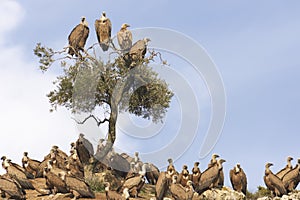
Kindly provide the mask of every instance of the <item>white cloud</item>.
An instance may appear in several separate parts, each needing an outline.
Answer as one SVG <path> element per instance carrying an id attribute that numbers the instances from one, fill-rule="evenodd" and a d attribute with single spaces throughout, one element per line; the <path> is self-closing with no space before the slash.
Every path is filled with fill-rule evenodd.
<path id="1" fill-rule="evenodd" d="M 20 22 L 24 16 L 25 12 L 24 8 L 23 10 L 20 4 L 13 0 L 1 0 L 0 3 L 0 28 L 1 26 L 0 33 L 0 45 L 2 41 L 3 42 L 4 33 L 6 33 L 16 27 Z"/>
<path id="2" fill-rule="evenodd" d="M 49 113 L 50 105 L 45 94 L 52 88 L 52 82 L 55 77 L 53 74 L 42 74 L 38 69 L 38 63 L 25 61 L 25 49 L 21 46 L 16 44 L 12 47 L 5 45 L 4 41 L 6 35 L 22 21 L 25 12 L 22 8 L 16 1 L 8 0 L 0 1 L 0 26 L 5 28 L 0 30 L 0 115 L 0 127 L 1 141 L 0 156 L 5 155 L 9 157 L 15 162 L 20 163 L 23 151 L 28 151 L 30 156 L 41 160 L 49 151 L 52 145 L 56 144 L 66 151 L 68 151 L 70 142 L 76 138 L 74 122 L 71 120 L 70 115 L 66 110 L 62 109 L 54 113 Z"/>

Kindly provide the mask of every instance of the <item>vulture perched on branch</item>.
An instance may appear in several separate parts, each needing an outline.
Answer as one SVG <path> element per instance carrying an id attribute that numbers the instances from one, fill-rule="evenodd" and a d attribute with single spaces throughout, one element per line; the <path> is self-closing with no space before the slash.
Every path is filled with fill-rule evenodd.
<path id="1" fill-rule="evenodd" d="M 273 165 L 272 163 L 267 163 L 265 166 L 265 172 L 264 181 L 267 187 L 271 192 L 275 193 L 275 195 L 280 197 L 285 194 L 287 194 L 287 192 L 281 179 L 279 178 L 275 175 L 273 173 L 269 168 L 270 166 L 274 166 Z"/>
<path id="2" fill-rule="evenodd" d="M 88 24 L 85 17 L 83 16 L 81 19 L 81 21 L 71 32 L 68 37 L 69 44 L 69 48 L 68 52 L 71 56 L 75 55 L 77 57 L 81 56 L 79 51 L 84 51 L 84 47 L 89 34 L 89 29 Z"/>
<path id="3" fill-rule="evenodd" d="M 149 41 L 152 41 L 148 38 L 143 38 L 145 39 L 139 40 L 135 43 L 134 43 L 129 51 L 129 56 L 131 60 L 131 67 L 134 67 L 137 63 L 142 61 L 144 58 L 147 51 L 147 46 Z"/>
<path id="4" fill-rule="evenodd" d="M 130 25 L 125 23 L 123 24 L 122 25 L 120 30 L 117 34 L 118 43 L 120 47 L 120 49 L 124 52 L 125 52 L 129 51 L 132 46 L 132 35 L 131 31 L 130 31 L 126 28 L 130 27 Z"/>
<path id="5" fill-rule="evenodd" d="M 106 13 L 104 12 L 102 12 L 102 17 L 101 15 L 100 19 L 95 21 L 95 28 L 97 37 L 99 44 L 103 51 L 107 51 L 109 49 L 109 45 L 111 40 L 111 35 L 112 25 L 110 19 L 106 17 Z"/>
<path id="6" fill-rule="evenodd" d="M 230 170 L 230 179 L 233 189 L 239 192 L 241 192 L 245 194 L 246 196 L 247 186 L 247 179 L 246 175 L 243 170 L 240 166 L 239 162 L 234 168 Z"/>

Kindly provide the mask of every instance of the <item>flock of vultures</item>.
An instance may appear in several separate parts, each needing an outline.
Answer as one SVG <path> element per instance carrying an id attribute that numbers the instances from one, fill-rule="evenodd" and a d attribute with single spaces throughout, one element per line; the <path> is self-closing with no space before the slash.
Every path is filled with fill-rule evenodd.
<path id="1" fill-rule="evenodd" d="M 153 163 L 145 163 L 140 160 L 138 152 L 132 157 L 125 153 L 119 154 L 112 149 L 103 160 L 99 160 L 95 159 L 99 153 L 103 150 L 105 141 L 101 139 L 98 145 L 95 153 L 92 145 L 82 134 L 80 134 L 76 142 L 72 142 L 69 155 L 64 152 L 56 146 L 52 147 L 48 155 L 45 156 L 43 161 L 34 160 L 28 156 L 28 152 L 24 152 L 22 160 L 22 166 L 15 163 L 5 156 L 1 156 L 2 166 L 7 172 L 0 177 L 0 184 L 1 196 L 13 199 L 26 199 L 26 190 L 36 190 L 41 196 L 61 193 L 70 194 L 74 199 L 81 198 L 90 198 L 94 199 L 96 197 L 90 186 L 86 181 L 85 176 L 88 168 L 94 176 L 109 171 L 119 182 L 113 191 L 111 188 L 111 182 L 104 180 L 106 200 L 123 200 L 131 198 L 138 198 L 141 191 L 145 184 L 155 185 L 155 199 L 162 200 L 166 195 L 171 196 L 176 200 L 191 200 L 207 190 L 215 188 L 222 188 L 224 184 L 224 176 L 222 163 L 226 161 L 219 158 L 219 155 L 213 154 L 206 170 L 201 172 L 199 166 L 199 162 L 195 162 L 190 174 L 187 164 L 183 166 L 180 172 L 176 170 L 171 158 L 168 159 L 168 165 L 166 171 L 160 171 Z M 286 167 L 274 175 L 270 169 L 271 163 L 266 164 L 264 180 L 267 187 L 274 195 L 281 196 L 292 191 L 297 187 L 299 180 L 300 158 L 297 165 L 293 168 L 291 162 L 293 158 L 288 157 Z M 230 170 L 230 179 L 233 189 L 246 195 L 247 187 L 247 178 L 245 173 L 238 163 L 234 168 Z M 35 188 L 31 181 L 37 178 L 41 178 L 45 179 L 45 188 Z"/>
<path id="2" fill-rule="evenodd" d="M 70 154 L 64 152 L 56 146 L 52 147 L 48 155 L 45 156 L 43 161 L 33 160 L 25 151 L 22 160 L 22 165 L 19 165 L 5 156 L 1 156 L 2 166 L 7 172 L 0 177 L 0 184 L 1 196 L 13 199 L 26 199 L 26 190 L 36 190 L 41 196 L 60 193 L 69 193 L 75 198 L 94 198 L 96 197 L 90 186 L 86 181 L 86 169 L 90 169 L 94 175 L 101 173 L 110 171 L 116 179 L 121 180 L 119 185 L 113 189 L 109 181 L 104 182 L 105 186 L 106 199 L 111 200 L 120 200 L 138 197 L 145 183 L 155 185 L 155 193 L 156 199 L 161 200 L 168 194 L 177 200 L 188 200 L 212 188 L 222 188 L 224 184 L 224 176 L 222 164 L 226 160 L 219 158 L 218 154 L 213 154 L 210 162 L 205 170 L 201 172 L 199 166 L 199 162 L 195 162 L 190 174 L 187 164 L 183 166 L 182 170 L 178 172 L 175 168 L 172 159 L 168 159 L 168 165 L 167 170 L 162 172 L 153 163 L 145 163 L 140 160 L 137 151 L 133 158 L 124 153 L 118 154 L 112 150 L 101 160 L 97 159 L 97 155 L 104 147 L 104 139 L 100 140 L 95 154 L 92 145 L 82 134 L 80 134 L 78 140 L 71 144 Z M 146 38 L 139 40 L 132 45 L 132 33 L 127 29 L 129 25 L 124 23 L 117 35 L 117 37 L 120 49 L 117 49 L 111 40 L 111 31 L 112 27 L 111 22 L 106 16 L 105 12 L 103 12 L 101 18 L 95 21 L 95 28 L 98 41 L 100 46 L 103 51 L 107 51 L 110 47 L 124 54 L 128 55 L 132 67 L 134 62 L 144 58 L 147 50 L 147 44 L 150 40 Z M 288 193 L 296 188 L 300 179 L 299 171 L 300 167 L 300 160 L 298 160 L 298 165 L 293 168 L 291 164 L 292 158 L 289 157 L 287 166 L 279 172 L 275 174 L 270 170 L 271 163 L 266 164 L 264 180 L 267 187 L 275 196 L 281 196 Z M 89 28 L 85 18 L 83 16 L 81 22 L 73 29 L 68 38 L 69 42 L 68 54 L 75 57 L 82 58 L 81 52 L 85 52 L 84 47 L 89 34 Z M 238 163 L 230 172 L 230 179 L 233 189 L 246 195 L 247 187 L 247 178 L 245 173 Z M 35 188 L 33 182 L 36 178 L 41 178 L 45 180 L 45 188 Z"/>

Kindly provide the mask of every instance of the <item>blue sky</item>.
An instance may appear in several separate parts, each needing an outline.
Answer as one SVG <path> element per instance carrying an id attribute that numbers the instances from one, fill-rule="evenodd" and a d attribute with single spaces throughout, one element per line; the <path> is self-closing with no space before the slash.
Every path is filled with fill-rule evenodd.
<path id="1" fill-rule="evenodd" d="M 300 26 L 299 1 L 212 1 L 173 1 L 169 0 L 139 1 L 135 0 L 113 1 L 60 1 L 56 0 L 32 1 L 1 0 L 0 5 L 0 84 L 0 96 L 1 121 L 0 132 L 6 140 L 0 147 L 0 155 L 7 155 L 17 161 L 21 159 L 22 151 L 26 150 L 34 157 L 41 159 L 48 151 L 53 144 L 57 144 L 67 151 L 71 142 L 77 138 L 77 129 L 66 110 L 62 109 L 55 113 L 48 113 L 49 105 L 45 95 L 51 88 L 51 82 L 55 76 L 55 71 L 45 74 L 39 73 L 37 61 L 32 50 L 37 42 L 59 49 L 67 44 L 67 36 L 83 14 L 87 18 L 91 31 L 87 45 L 93 44 L 96 40 L 93 24 L 104 9 L 113 23 L 113 34 L 117 32 L 122 23 L 128 22 L 132 28 L 159 27 L 176 30 L 194 39 L 205 49 L 217 67 L 223 80 L 227 98 L 225 124 L 220 138 L 213 151 L 218 153 L 228 161 L 224 164 L 226 184 L 230 186 L 228 172 L 238 161 L 248 174 L 249 190 L 255 190 L 257 185 L 264 185 L 263 180 L 264 164 L 269 161 L 274 162 L 273 172 L 277 171 L 283 167 L 287 156 L 300 157 L 298 149 L 300 109 L 300 95 L 299 90 L 300 62 L 298 53 L 300 45 Z M 176 164 L 179 170 L 185 161 L 190 167 L 198 157 L 198 145 L 204 137 L 200 135 L 195 140 L 192 146 Z M 200 160 L 202 171 L 206 168 L 209 159 Z M 204 111 L 204 120 L 209 119 L 209 113 Z M 169 61 L 175 63 L 176 59 Z"/>

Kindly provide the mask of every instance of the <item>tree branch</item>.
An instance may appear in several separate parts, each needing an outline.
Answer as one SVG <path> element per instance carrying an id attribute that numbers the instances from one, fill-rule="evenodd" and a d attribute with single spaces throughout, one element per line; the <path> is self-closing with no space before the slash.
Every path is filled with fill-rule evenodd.
<path id="1" fill-rule="evenodd" d="M 89 118 L 93 118 L 96 122 L 98 127 L 102 124 L 106 122 L 109 122 L 109 119 L 105 118 L 106 119 L 101 120 L 93 115 L 91 113 L 90 115 L 83 120 L 84 121 L 79 121 L 74 118 L 71 118 L 76 121 L 76 123 L 80 124 L 84 124 Z"/>

